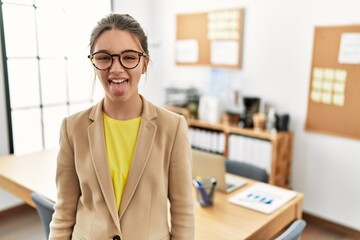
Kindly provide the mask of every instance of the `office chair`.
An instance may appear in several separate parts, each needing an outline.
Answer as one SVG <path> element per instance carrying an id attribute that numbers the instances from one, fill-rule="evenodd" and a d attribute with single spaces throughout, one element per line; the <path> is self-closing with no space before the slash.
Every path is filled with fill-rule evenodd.
<path id="1" fill-rule="evenodd" d="M 263 169 L 254 165 L 238 161 L 231 160 L 227 159 L 226 161 L 225 159 L 226 168 L 226 172 L 245 177 L 259 181 L 267 183 L 269 178 L 269 177 L 265 169 Z"/>
<path id="2" fill-rule="evenodd" d="M 306 221 L 305 221 L 302 219 L 298 219 L 293 222 L 282 234 L 278 236 L 275 240 L 298 240 L 300 237 L 306 225 Z"/>
<path id="3" fill-rule="evenodd" d="M 52 219 L 52 216 L 54 212 L 54 203 L 43 196 L 35 192 L 34 191 L 31 195 L 31 197 L 36 206 L 36 209 L 40 218 L 41 221 L 44 227 L 46 237 L 47 240 L 49 236 L 50 229 L 49 225 Z"/>

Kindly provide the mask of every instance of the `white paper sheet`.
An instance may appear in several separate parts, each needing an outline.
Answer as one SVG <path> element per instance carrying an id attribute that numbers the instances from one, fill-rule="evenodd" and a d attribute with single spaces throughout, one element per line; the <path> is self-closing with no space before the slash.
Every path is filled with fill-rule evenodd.
<path id="1" fill-rule="evenodd" d="M 360 64 L 360 33 L 343 33 L 341 36 L 341 40 L 340 44 L 338 62 L 344 64 Z"/>
<path id="2" fill-rule="evenodd" d="M 239 62 L 239 42 L 235 41 L 211 41 L 211 52 L 210 57 L 211 55 L 211 60 L 210 60 L 212 64 L 225 65 L 237 65 Z"/>
<path id="3" fill-rule="evenodd" d="M 252 209 L 263 213 L 270 214 L 295 197 L 297 193 L 293 191 L 263 183 L 256 183 L 243 191 L 227 199 L 229 202 L 238 205 Z"/>

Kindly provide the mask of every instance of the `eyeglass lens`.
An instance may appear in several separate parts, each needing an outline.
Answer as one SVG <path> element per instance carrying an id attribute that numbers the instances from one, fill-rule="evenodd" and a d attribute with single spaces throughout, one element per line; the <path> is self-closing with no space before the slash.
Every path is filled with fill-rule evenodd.
<path id="1" fill-rule="evenodd" d="M 95 66 L 96 67 L 101 70 L 105 70 L 110 68 L 113 62 L 113 57 L 117 56 L 119 59 L 120 63 L 124 68 L 131 69 L 135 68 L 139 63 L 141 55 L 138 52 L 134 51 L 129 51 L 122 53 L 119 58 L 119 55 L 112 55 L 108 53 L 104 52 L 99 52 L 94 54 L 92 58 L 92 61 Z"/>

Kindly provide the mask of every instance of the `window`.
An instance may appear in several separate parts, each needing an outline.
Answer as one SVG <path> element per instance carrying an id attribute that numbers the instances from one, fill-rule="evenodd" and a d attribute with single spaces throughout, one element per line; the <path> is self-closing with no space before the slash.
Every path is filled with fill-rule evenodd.
<path id="1" fill-rule="evenodd" d="M 84 0 L 70 1 L 56 0 L 52 1 L 40 0 L 1 0 L 1 7 L 2 17 L 1 21 L 2 27 L 1 37 L 5 75 L 5 84 L 7 93 L 9 118 L 11 122 L 10 139 L 12 139 L 10 151 L 19 154 L 57 147 L 61 121 L 67 115 L 86 108 L 99 98 L 103 94 L 93 94 L 93 85 L 94 77 L 92 66 L 87 57 L 89 53 L 88 45 L 91 31 L 99 19 L 109 13 L 111 9 L 111 1 L 95 0 Z M 101 91 L 100 87 L 94 91 Z"/>

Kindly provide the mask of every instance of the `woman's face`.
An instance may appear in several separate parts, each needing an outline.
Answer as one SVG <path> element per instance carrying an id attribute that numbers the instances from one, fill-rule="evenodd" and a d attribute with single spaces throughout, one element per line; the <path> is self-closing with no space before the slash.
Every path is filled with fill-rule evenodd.
<path id="1" fill-rule="evenodd" d="M 105 99 L 115 103 L 118 102 L 126 102 L 130 101 L 138 96 L 138 85 L 141 75 L 145 73 L 148 61 L 148 58 L 140 57 L 140 61 L 136 68 L 130 69 L 124 68 L 120 63 L 118 57 L 114 57 L 113 60 L 112 66 L 107 70 L 102 71 L 95 68 L 98 77 L 105 91 Z M 127 50 L 134 50 L 138 52 L 143 52 L 139 40 L 128 32 L 114 29 L 112 29 L 101 34 L 94 47 L 94 53 L 102 51 L 112 54 L 121 54 Z"/>

